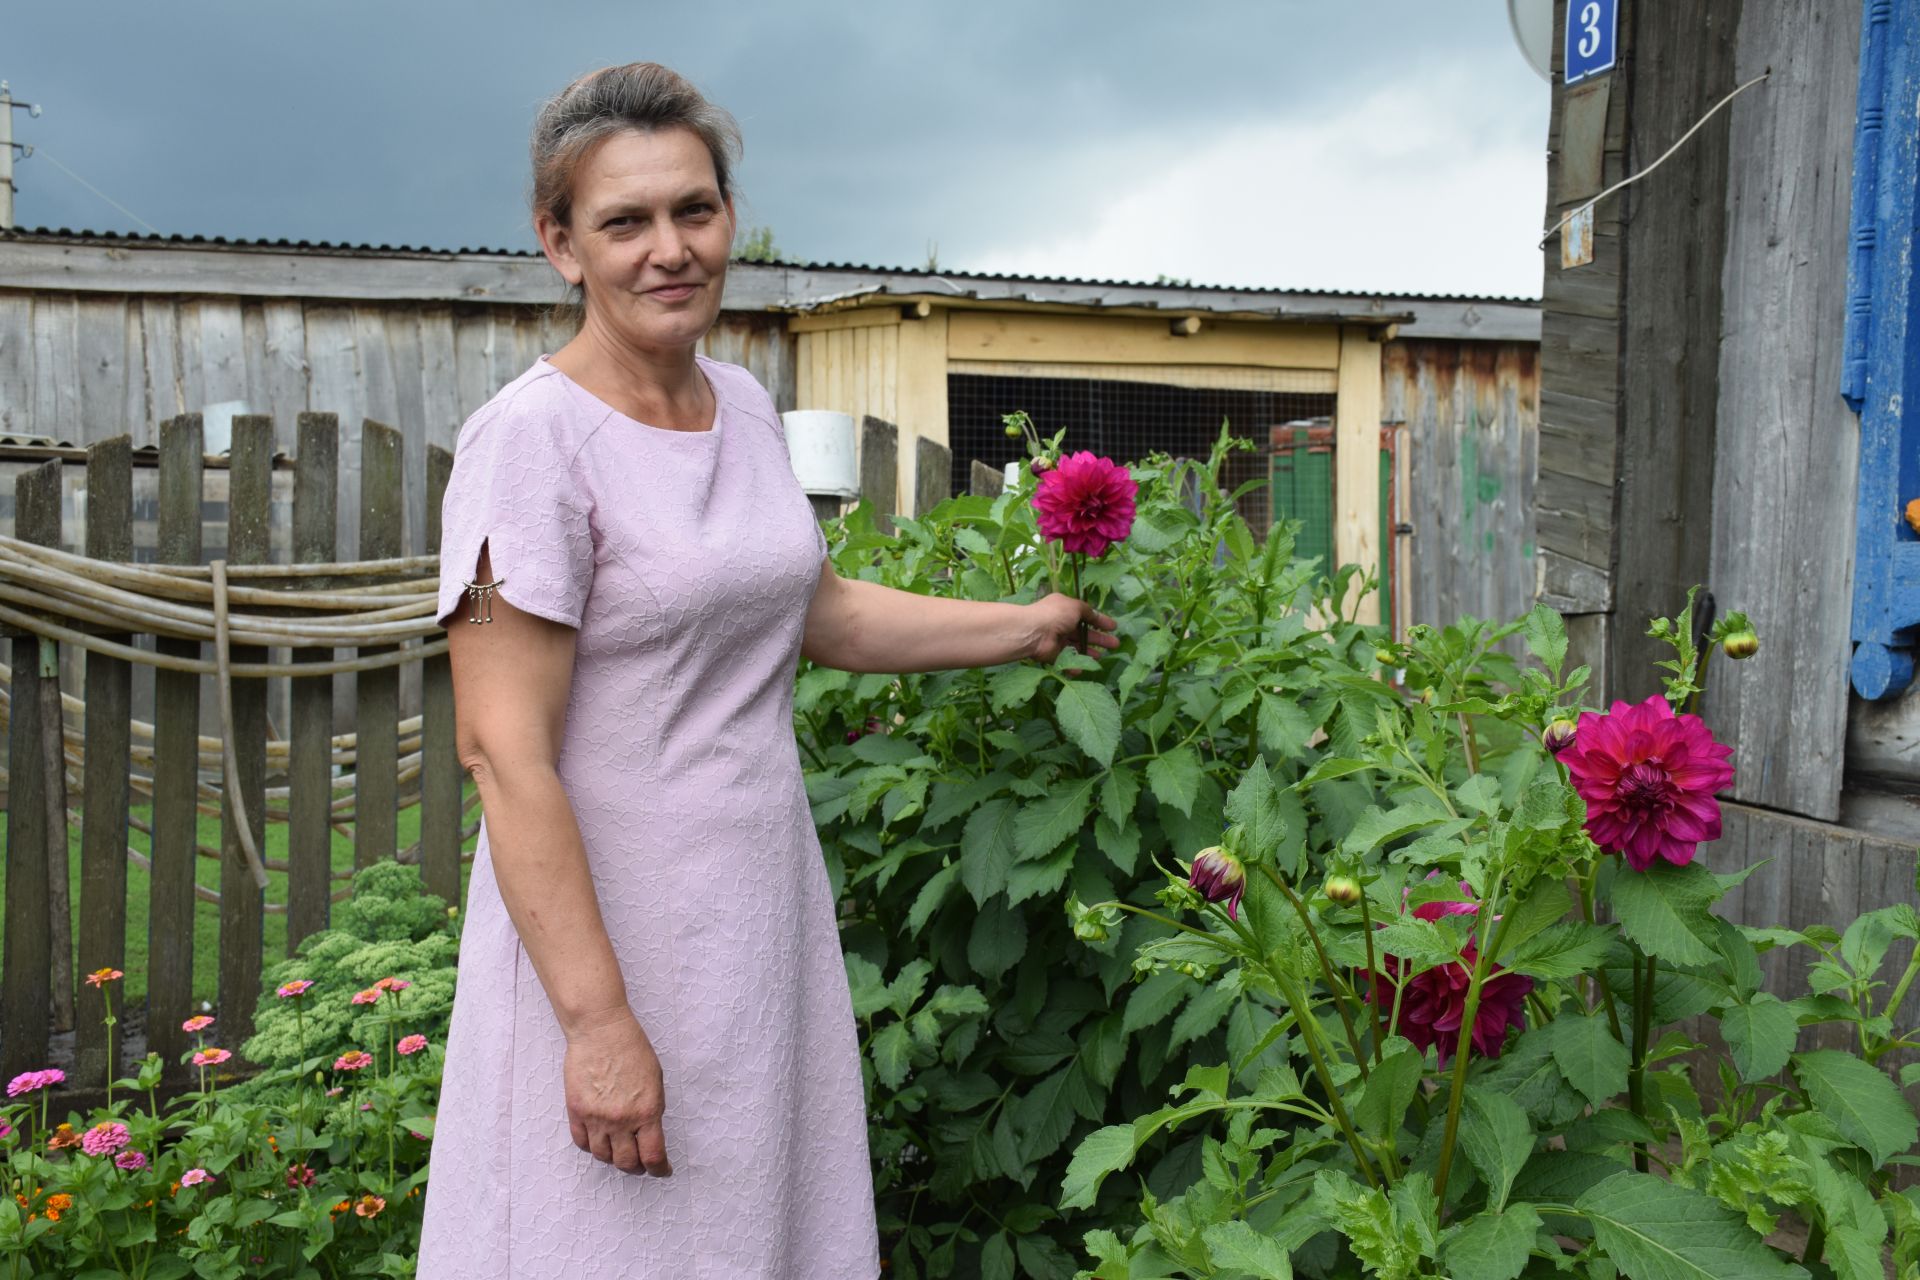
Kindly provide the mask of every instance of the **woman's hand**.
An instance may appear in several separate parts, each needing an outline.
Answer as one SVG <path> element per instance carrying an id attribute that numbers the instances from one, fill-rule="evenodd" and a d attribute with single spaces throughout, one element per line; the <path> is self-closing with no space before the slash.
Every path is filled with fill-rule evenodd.
<path id="1" fill-rule="evenodd" d="M 672 1175 L 663 1133 L 664 1089 L 661 1065 L 647 1035 L 629 1009 L 622 1009 L 598 1021 L 569 1031 L 563 1071 L 565 1096 L 573 1142 L 582 1150 L 629 1173 L 644 1171 L 660 1178 Z"/>
<path id="2" fill-rule="evenodd" d="M 1095 648 L 1118 649 L 1119 639 L 1113 634 L 1116 624 L 1115 620 L 1097 611 L 1090 605 L 1062 593 L 1055 592 L 1025 607 L 1035 634 L 1029 656 L 1050 664 L 1065 648 L 1072 647 L 1089 654 Z"/>

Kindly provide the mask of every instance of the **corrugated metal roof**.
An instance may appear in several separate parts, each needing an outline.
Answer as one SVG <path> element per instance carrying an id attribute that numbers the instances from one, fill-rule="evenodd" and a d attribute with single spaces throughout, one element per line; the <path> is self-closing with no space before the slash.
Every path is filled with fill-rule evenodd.
<path id="1" fill-rule="evenodd" d="M 1324 289 L 1305 289 L 1157 281 L 1135 281 L 1076 277 L 879 266 L 870 264 L 781 260 L 750 263 L 755 267 L 801 271 L 861 273 L 952 280 L 1082 286 L 1093 288 L 1163 289 L 1192 293 L 1227 293 L 1290 296 L 1337 296 L 1431 302 L 1486 303 L 1537 307 L 1540 299 L 1520 296 Z M 352 255 L 481 256 L 525 259 L 542 257 L 537 251 L 479 247 L 452 248 L 279 239 L 246 239 L 217 236 L 145 234 L 37 227 L 0 232 L 0 237 L 58 239 L 94 242 L 121 242 Z"/>

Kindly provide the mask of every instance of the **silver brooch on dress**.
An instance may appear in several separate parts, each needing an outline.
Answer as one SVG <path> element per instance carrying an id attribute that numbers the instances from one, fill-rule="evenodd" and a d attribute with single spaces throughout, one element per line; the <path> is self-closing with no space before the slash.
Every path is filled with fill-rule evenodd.
<path id="1" fill-rule="evenodd" d="M 492 581 L 483 583 L 470 581 L 463 582 L 469 602 L 469 615 L 467 621 L 474 624 L 492 622 L 491 603 L 494 591 L 504 583 L 504 578 L 499 578 Z"/>

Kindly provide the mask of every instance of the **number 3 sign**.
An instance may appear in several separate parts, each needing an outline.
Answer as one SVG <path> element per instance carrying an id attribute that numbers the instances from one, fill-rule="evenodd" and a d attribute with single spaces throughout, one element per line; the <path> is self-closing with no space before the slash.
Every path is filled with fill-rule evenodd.
<path id="1" fill-rule="evenodd" d="M 1617 0 L 1568 0 L 1565 38 L 1564 83 L 1570 85 L 1611 69 L 1615 62 L 1617 11 Z"/>

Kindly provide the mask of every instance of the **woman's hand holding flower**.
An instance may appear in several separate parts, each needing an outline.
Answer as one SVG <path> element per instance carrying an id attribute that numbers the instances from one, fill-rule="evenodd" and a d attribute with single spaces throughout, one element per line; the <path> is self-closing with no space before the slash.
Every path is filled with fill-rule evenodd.
<path id="1" fill-rule="evenodd" d="M 1090 605 L 1063 593 L 1054 592 L 1026 607 L 1033 632 L 1029 651 L 1032 658 L 1051 663 L 1064 649 L 1072 647 L 1089 654 L 1094 648 L 1117 649 L 1120 640 L 1113 633 L 1117 625 L 1114 619 L 1097 611 Z"/>

